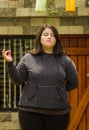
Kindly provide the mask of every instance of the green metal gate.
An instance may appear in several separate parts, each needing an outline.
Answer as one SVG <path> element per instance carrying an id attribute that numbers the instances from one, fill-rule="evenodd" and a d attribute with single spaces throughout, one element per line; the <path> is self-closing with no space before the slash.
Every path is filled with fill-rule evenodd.
<path id="1" fill-rule="evenodd" d="M 7 109 L 13 110 L 17 109 L 19 97 L 20 97 L 22 89 L 22 86 L 17 86 L 13 84 L 8 75 L 7 70 L 6 64 L 2 57 L 2 55 L 0 55 L 0 110 L 9 110 Z M 6 49 L 11 49 L 13 58 L 15 64 L 18 64 L 19 61 L 24 54 L 28 52 L 27 51 L 28 49 L 32 49 L 34 46 L 34 40 L 35 36 L 33 35 L 29 35 L 31 36 L 0 36 L 0 53 L 1 51 L 1 54 L 3 49 L 8 50 Z"/>

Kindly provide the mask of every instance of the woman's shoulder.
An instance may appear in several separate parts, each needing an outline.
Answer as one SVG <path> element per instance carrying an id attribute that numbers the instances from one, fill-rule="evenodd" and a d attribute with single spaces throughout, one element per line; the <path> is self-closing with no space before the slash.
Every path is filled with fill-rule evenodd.
<path id="1" fill-rule="evenodd" d="M 22 56 L 21 61 L 25 61 L 24 62 L 31 59 L 32 55 L 30 53 L 26 53 L 26 54 Z"/>
<path id="2" fill-rule="evenodd" d="M 23 59 L 27 61 L 27 60 L 31 60 L 35 59 L 38 55 L 32 54 L 28 52 L 29 53 L 26 53 L 23 57 Z"/>
<path id="3" fill-rule="evenodd" d="M 73 64 L 73 60 L 67 55 L 63 55 L 58 57 L 58 62 L 65 66 L 66 65 Z"/>
<path id="4" fill-rule="evenodd" d="M 74 61 L 71 59 L 73 58 L 71 58 L 67 55 L 64 56 L 64 57 L 66 65 L 72 67 L 70 66 L 75 67 L 76 67 Z"/>
<path id="5" fill-rule="evenodd" d="M 67 61 L 71 61 L 71 58 L 67 55 L 66 54 L 64 55 L 59 56 L 59 59 L 63 60 L 64 62 L 64 60 Z"/>
<path id="6" fill-rule="evenodd" d="M 72 60 L 68 55 L 64 55 L 64 59 L 69 62 L 73 61 Z"/>
<path id="7" fill-rule="evenodd" d="M 74 64 L 73 60 L 67 55 L 65 55 L 64 58 L 67 64 Z"/>
<path id="8" fill-rule="evenodd" d="M 28 52 L 23 56 L 23 58 L 27 58 L 32 57 L 32 54 Z"/>

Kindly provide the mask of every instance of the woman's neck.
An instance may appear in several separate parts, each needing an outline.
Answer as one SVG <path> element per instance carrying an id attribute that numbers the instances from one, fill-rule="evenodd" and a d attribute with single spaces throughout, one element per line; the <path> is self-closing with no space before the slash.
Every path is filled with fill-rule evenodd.
<path id="1" fill-rule="evenodd" d="M 43 47 L 43 52 L 47 53 L 48 54 L 53 54 L 53 49 L 51 48 L 50 50 L 49 48 L 47 49 L 48 48 L 44 49 Z"/>

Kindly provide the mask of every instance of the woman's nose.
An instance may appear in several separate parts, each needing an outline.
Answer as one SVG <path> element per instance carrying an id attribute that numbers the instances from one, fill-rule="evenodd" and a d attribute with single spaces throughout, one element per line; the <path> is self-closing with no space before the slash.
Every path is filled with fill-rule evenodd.
<path id="1" fill-rule="evenodd" d="M 49 33 L 48 38 L 51 38 L 51 35 Z"/>

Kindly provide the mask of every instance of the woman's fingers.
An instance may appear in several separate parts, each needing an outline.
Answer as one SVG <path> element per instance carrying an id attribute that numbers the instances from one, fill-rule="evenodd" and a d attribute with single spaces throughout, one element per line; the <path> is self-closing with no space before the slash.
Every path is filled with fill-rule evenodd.
<path id="1" fill-rule="evenodd" d="M 3 50 L 2 51 L 2 55 L 5 61 L 9 62 L 12 61 L 11 50 L 5 50 L 7 51 Z"/>

